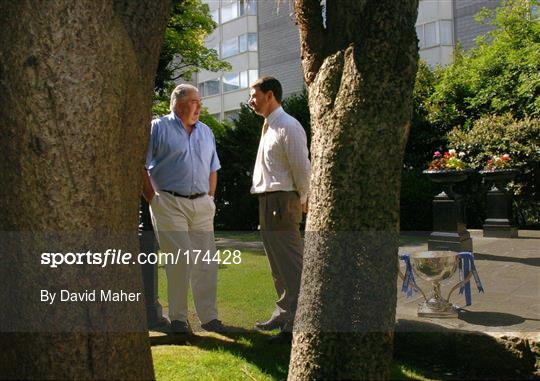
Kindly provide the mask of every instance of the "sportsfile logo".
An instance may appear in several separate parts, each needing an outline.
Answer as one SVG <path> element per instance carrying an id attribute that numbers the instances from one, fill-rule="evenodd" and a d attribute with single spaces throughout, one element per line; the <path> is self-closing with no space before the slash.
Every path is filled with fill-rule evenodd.
<path id="1" fill-rule="evenodd" d="M 41 264 L 53 268 L 57 268 L 62 265 L 93 265 L 104 267 L 109 265 L 162 264 L 177 264 L 182 262 L 188 265 L 202 263 L 224 265 L 239 265 L 242 261 L 242 252 L 239 250 L 228 250 L 206 251 L 194 249 L 188 250 L 179 250 L 175 253 L 157 252 L 159 253 L 146 253 L 142 252 L 135 255 L 129 252 L 125 252 L 120 249 L 108 249 L 104 252 L 68 252 L 64 253 L 60 252 L 43 252 L 41 255 Z"/>

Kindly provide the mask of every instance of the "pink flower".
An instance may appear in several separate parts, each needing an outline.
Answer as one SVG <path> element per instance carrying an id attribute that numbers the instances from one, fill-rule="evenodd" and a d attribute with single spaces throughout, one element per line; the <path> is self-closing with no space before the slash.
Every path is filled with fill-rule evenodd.
<path id="1" fill-rule="evenodd" d="M 438 157 L 437 158 L 442 156 L 440 152 L 439 151 L 435 151 L 434 153 L 434 157 Z"/>

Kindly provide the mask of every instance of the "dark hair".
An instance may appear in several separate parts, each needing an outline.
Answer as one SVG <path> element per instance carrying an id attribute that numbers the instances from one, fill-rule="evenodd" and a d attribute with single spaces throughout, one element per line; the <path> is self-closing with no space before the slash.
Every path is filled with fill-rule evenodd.
<path id="1" fill-rule="evenodd" d="M 280 83 L 276 78 L 269 76 L 264 76 L 255 81 L 250 87 L 259 87 L 263 93 L 267 93 L 268 91 L 272 91 L 274 96 L 279 103 L 281 103 L 282 99 L 283 92 L 282 87 Z"/>

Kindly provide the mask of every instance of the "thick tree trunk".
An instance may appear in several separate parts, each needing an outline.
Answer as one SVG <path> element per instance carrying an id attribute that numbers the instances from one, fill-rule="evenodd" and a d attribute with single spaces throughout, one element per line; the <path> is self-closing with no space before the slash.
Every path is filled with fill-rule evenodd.
<path id="1" fill-rule="evenodd" d="M 399 194 L 402 163 L 412 109 L 412 92 L 417 64 L 417 41 L 414 27 L 418 5 L 416 0 L 357 0 L 327 1 L 325 27 L 319 0 L 297 0 L 295 5 L 301 35 L 304 72 L 308 87 L 313 136 L 311 148 L 313 170 L 301 292 L 296 320 L 288 380 L 339 379 L 388 379 L 392 355 L 396 300 L 397 257 L 399 233 Z"/>
<path id="2" fill-rule="evenodd" d="M 144 301 L 119 303 L 58 302 L 51 304 L 40 302 L 40 290 L 61 291 L 120 290 L 142 292 L 140 268 L 137 264 L 100 266 L 84 264 L 66 265 L 53 269 L 40 263 L 41 252 L 103 252 L 108 248 L 138 253 L 137 239 L 138 205 L 141 186 L 140 172 L 144 159 L 150 120 L 154 77 L 169 7 L 169 0 L 107 1 L 86 0 L 72 1 L 4 0 L 0 4 L 0 182 L 2 192 L 0 199 L 0 276 L 2 280 L 0 323 L 0 379 L 154 379 L 153 370 L 146 328 Z"/>

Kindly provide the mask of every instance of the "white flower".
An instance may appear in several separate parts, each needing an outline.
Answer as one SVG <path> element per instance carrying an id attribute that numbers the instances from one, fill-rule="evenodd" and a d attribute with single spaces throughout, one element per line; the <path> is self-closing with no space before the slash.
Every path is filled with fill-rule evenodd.
<path id="1" fill-rule="evenodd" d="M 451 155 L 455 155 L 456 153 L 455 149 L 449 149 L 448 153 Z"/>
<path id="2" fill-rule="evenodd" d="M 462 150 L 461 152 L 459 152 L 458 156 L 460 157 L 458 158 L 462 158 L 466 156 L 466 155 Z"/>

